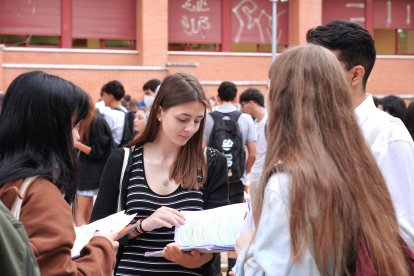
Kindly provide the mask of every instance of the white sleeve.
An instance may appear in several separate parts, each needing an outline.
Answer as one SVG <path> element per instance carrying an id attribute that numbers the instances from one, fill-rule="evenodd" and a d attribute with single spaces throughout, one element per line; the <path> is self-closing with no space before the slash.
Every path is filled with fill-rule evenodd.
<path id="1" fill-rule="evenodd" d="M 256 237 L 252 248 L 253 254 L 249 254 L 244 265 L 245 275 L 286 275 L 290 262 L 290 257 L 291 253 L 290 246 L 289 219 L 289 212 L 287 203 L 280 193 L 271 189 L 267 189 L 265 195 L 262 212 L 259 225 L 257 229 Z M 272 177 L 269 182 L 275 181 L 279 182 L 279 179 Z M 276 185 L 280 187 L 280 182 Z"/>
<path id="2" fill-rule="evenodd" d="M 387 145 L 373 149 L 373 153 L 378 165 L 382 172 L 391 195 L 393 203 L 395 208 L 401 235 L 410 247 L 414 250 L 414 146 L 413 142 L 401 140 L 390 141 Z"/>
<path id="3" fill-rule="evenodd" d="M 289 212 L 288 194 L 290 182 L 290 177 L 284 173 L 279 173 L 272 176 L 269 180 L 265 195 L 261 217 L 254 242 L 251 246 L 247 253 L 242 269 L 236 268 L 236 275 L 270 275 L 274 276 L 285 275 L 310 275 L 315 276 L 320 274 L 317 268 L 312 255 L 308 249 L 305 250 L 302 260 L 299 262 L 292 262 L 291 257 L 289 222 Z"/>
<path id="4" fill-rule="evenodd" d="M 203 136 L 203 140 L 208 144 L 211 133 L 214 123 L 214 121 L 212 117 L 207 112 L 205 119 L 204 131 Z"/>

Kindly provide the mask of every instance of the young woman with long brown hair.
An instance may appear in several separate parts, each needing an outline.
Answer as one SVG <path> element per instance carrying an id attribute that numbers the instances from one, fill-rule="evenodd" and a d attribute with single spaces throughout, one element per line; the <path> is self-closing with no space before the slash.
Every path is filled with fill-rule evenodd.
<path id="1" fill-rule="evenodd" d="M 75 222 L 78 227 L 89 222 L 93 205 L 93 197 L 97 195 L 101 176 L 106 162 L 114 147 L 114 143 L 110 129 L 102 114 L 96 108 L 88 95 L 89 108 L 88 115 L 79 122 L 79 136 L 74 141 L 74 146 L 78 151 L 78 155 L 80 166 L 80 182 L 76 194 L 76 201 Z"/>
<path id="2" fill-rule="evenodd" d="M 118 196 L 121 192 L 121 206 L 129 214 L 138 213 L 136 217 L 138 224 L 136 231 L 131 235 L 128 244 L 119 248 L 118 261 L 115 275 L 215 275 L 212 264 L 214 256 L 210 253 L 202 254 L 194 250 L 190 252 L 182 252 L 174 242 L 174 227 L 184 223 L 184 218 L 180 211 L 185 210 L 199 210 L 208 209 L 228 204 L 228 194 L 227 163 L 225 156 L 215 150 L 207 148 L 206 152 L 202 147 L 202 139 L 207 103 L 203 89 L 197 79 L 190 75 L 178 73 L 166 77 L 163 81 L 152 105 L 146 126 L 142 134 L 130 144 L 135 146 L 131 153 L 132 158 L 127 167 L 121 191 L 118 190 L 124 150 L 116 151 L 109 158 L 104 171 L 97 199 L 92 214 L 92 221 L 116 212 Z M 163 250 L 163 257 L 144 257 L 145 251 Z"/>
<path id="3" fill-rule="evenodd" d="M 268 98 L 268 148 L 263 175 L 260 184 L 253 194 L 253 216 L 256 227 L 255 236 L 247 250 L 241 253 L 235 275 L 350 275 L 354 274 L 358 238 L 363 238 L 378 275 L 408 275 L 408 269 L 399 240 L 398 227 L 392 202 L 383 178 L 362 136 L 354 115 L 349 90 L 339 63 L 334 54 L 320 46 L 307 45 L 285 50 L 272 64 L 269 75 L 271 83 Z"/>

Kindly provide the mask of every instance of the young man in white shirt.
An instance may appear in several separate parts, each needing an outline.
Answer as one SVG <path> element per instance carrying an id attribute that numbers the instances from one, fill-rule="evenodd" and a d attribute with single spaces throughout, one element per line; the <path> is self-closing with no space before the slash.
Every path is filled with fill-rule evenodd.
<path id="1" fill-rule="evenodd" d="M 100 108 L 99 110 L 103 115 L 111 130 L 114 141 L 117 146 L 120 144 L 122 138 L 127 110 L 126 108 L 122 106 L 121 101 L 125 95 L 125 91 L 123 86 L 118 80 L 114 80 L 105 84 L 101 89 L 101 98 L 107 108 Z"/>
<path id="2" fill-rule="evenodd" d="M 367 81 L 375 62 L 376 52 L 373 40 L 369 32 L 358 24 L 337 20 L 321 26 L 308 30 L 307 35 L 307 41 L 328 48 L 337 55 L 351 89 L 351 95 L 355 109 L 355 115 L 365 138 L 370 146 L 372 152 L 384 177 L 393 201 L 397 217 L 401 235 L 410 247 L 414 249 L 414 143 L 409 133 L 400 119 L 394 117 L 376 108 L 372 96 L 365 93 Z"/>
<path id="3" fill-rule="evenodd" d="M 265 130 L 267 122 L 267 113 L 265 107 L 265 102 L 263 94 L 257 89 L 253 88 L 247 88 L 239 97 L 239 102 L 241 106 L 243 112 L 252 116 L 255 120 L 255 124 L 257 136 L 256 149 L 256 158 L 251 170 L 250 175 L 250 185 L 252 186 L 256 185 L 259 181 L 262 174 L 264 162 L 266 154 L 267 147 L 266 132 Z"/>
<path id="4" fill-rule="evenodd" d="M 237 122 L 242 137 L 242 143 L 247 149 L 247 158 L 245 168 L 245 173 L 250 173 L 256 157 L 256 142 L 257 138 L 256 131 L 252 117 L 250 115 L 242 113 L 238 118 Z M 224 81 L 219 85 L 217 98 L 220 104 L 214 112 L 225 114 L 229 114 L 236 111 L 235 102 L 237 95 L 237 86 L 232 82 Z M 230 204 L 234 204 L 243 202 L 244 196 L 244 188 L 243 178 L 234 182 L 229 181 L 229 198 Z M 205 120 L 205 125 L 203 137 L 203 145 L 205 146 L 209 145 L 211 133 L 212 133 L 214 125 L 214 120 L 210 112 L 208 113 Z M 236 261 L 236 256 L 235 252 L 228 252 L 228 270 L 231 270 Z"/>

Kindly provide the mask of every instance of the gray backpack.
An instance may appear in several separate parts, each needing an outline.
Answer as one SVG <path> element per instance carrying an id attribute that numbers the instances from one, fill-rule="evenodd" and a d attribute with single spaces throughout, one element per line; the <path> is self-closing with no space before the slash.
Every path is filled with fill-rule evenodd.
<path id="1" fill-rule="evenodd" d="M 17 276 L 36 276 L 40 275 L 38 264 L 34 255 L 26 232 L 22 223 L 18 219 L 20 213 L 20 209 L 22 201 L 18 196 L 13 207 L 13 213 L 5 206 L 1 200 L 0 201 L 0 261 L 0 275 Z M 35 178 L 32 177 L 25 180 L 20 192 L 23 196 L 25 194 L 25 190 Z M 17 219 L 13 214 L 17 215 Z"/>

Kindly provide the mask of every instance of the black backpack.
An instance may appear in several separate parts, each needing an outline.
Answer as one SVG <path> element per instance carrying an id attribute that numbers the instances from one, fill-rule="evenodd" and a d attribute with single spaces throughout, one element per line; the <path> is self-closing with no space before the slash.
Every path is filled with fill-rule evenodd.
<path id="1" fill-rule="evenodd" d="M 132 141 L 133 138 L 135 133 L 134 130 L 134 126 L 135 112 L 133 111 L 129 111 L 125 112 L 125 111 L 119 108 L 114 108 L 114 109 L 122 112 L 125 113 L 124 126 L 122 137 L 120 142 L 119 147 L 123 147 L 124 146 L 128 143 Z"/>
<path id="2" fill-rule="evenodd" d="M 239 126 L 237 122 L 241 114 L 241 112 L 237 110 L 229 113 L 223 113 L 216 111 L 209 113 L 214 120 L 214 124 L 209 139 L 209 147 L 216 149 L 225 155 L 227 159 L 228 171 L 228 178 L 230 183 L 239 181 L 243 176 L 245 168 L 245 154 L 242 136 Z"/>

